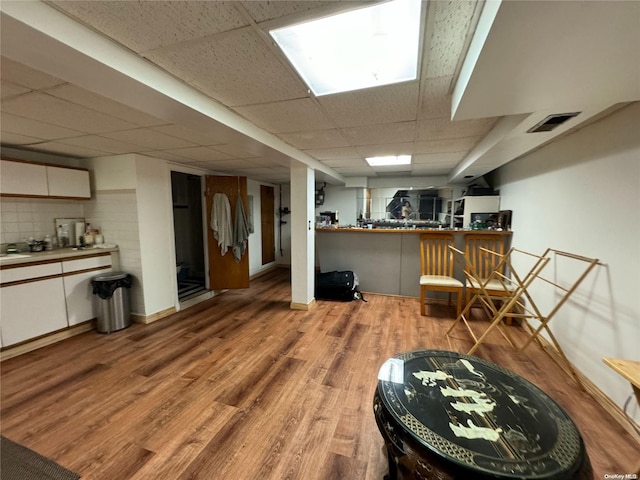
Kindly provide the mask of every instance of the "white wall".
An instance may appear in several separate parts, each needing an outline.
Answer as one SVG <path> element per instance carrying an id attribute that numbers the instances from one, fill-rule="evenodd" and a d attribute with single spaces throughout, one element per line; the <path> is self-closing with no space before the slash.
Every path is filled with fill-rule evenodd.
<path id="1" fill-rule="evenodd" d="M 39 199 L 2 197 L 0 201 L 0 243 L 16 243 L 31 237 L 37 240 L 42 240 L 46 234 L 55 236 L 54 218 L 84 218 L 84 201 L 74 200 Z"/>
<path id="2" fill-rule="evenodd" d="M 325 192 L 325 199 L 324 204 L 316 207 L 315 212 L 316 217 L 321 211 L 338 211 L 338 218 L 340 226 L 345 226 L 350 224 L 355 225 L 358 213 L 358 208 L 356 194 L 361 189 L 357 188 L 349 188 L 329 185 L 324 188 Z"/>
<path id="3" fill-rule="evenodd" d="M 550 322 L 550 326 L 570 361 L 621 407 L 632 392 L 629 383 L 602 363 L 603 356 L 640 360 L 640 141 L 640 103 L 636 102 L 593 124 L 499 169 L 494 176 L 494 185 L 501 193 L 501 209 L 513 210 L 513 247 L 540 254 L 548 247 L 599 259 L 603 264 L 592 271 L 572 298 Z M 549 270 L 560 282 L 571 281 L 571 267 L 553 264 Z M 533 292 L 535 301 L 548 309 L 556 302 L 550 295 L 540 295 L 542 288 Z M 640 413 L 635 401 L 631 401 L 632 414 L 636 421 L 640 421 Z"/>
<path id="4" fill-rule="evenodd" d="M 120 270 L 131 274 L 133 278 L 133 284 L 130 292 L 131 312 L 135 314 L 144 314 L 145 310 L 142 283 L 142 272 L 136 191 L 135 164 L 135 155 L 122 155 L 86 159 L 83 164 L 91 170 L 92 198 L 85 205 L 85 219 L 94 226 L 99 227 L 103 233 L 105 243 L 118 245 L 119 249 Z"/>
<path id="5" fill-rule="evenodd" d="M 273 262 L 263 265 L 262 262 L 262 240 L 261 217 L 261 201 L 260 188 L 262 183 L 248 179 L 247 184 L 248 195 L 253 196 L 253 219 L 254 233 L 249 235 L 249 269 L 250 275 L 254 275 L 273 266 L 277 262 Z M 278 226 L 279 219 L 276 212 L 278 208 L 278 187 L 271 184 L 263 184 L 274 188 L 274 210 L 273 214 L 274 220 L 275 237 L 276 261 L 278 256 L 278 241 L 279 237 Z M 249 216 L 251 212 L 247 211 L 245 215 Z"/>
<path id="6" fill-rule="evenodd" d="M 143 278 L 144 311 L 146 315 L 157 313 L 175 306 L 177 302 L 177 286 L 175 272 L 175 247 L 172 204 L 170 169 L 165 161 L 137 154 L 135 163 L 137 183 L 136 191 L 142 272 Z"/>
<path id="7" fill-rule="evenodd" d="M 133 314 L 150 315 L 175 306 L 177 302 L 175 275 L 175 254 L 171 203 L 170 169 L 166 161 L 139 155 L 131 154 L 87 159 L 85 164 L 92 170 L 93 198 L 85 205 L 85 218 L 93 225 L 100 226 L 105 235 L 105 242 L 117 244 L 120 250 L 120 268 L 133 276 L 134 282 L 131 291 L 131 310 Z"/>

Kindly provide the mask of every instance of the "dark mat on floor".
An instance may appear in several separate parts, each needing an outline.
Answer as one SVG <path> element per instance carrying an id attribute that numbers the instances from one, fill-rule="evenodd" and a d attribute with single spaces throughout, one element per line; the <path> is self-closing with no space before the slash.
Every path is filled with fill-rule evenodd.
<path id="1" fill-rule="evenodd" d="M 76 474 L 41 455 L 0 435 L 0 473 L 2 480 L 76 480 L 80 478 L 80 475 Z"/>

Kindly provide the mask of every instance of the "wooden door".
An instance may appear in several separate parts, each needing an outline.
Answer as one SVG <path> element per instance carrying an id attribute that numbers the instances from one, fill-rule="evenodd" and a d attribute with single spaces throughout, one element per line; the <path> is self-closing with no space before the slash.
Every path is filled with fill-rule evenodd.
<path id="1" fill-rule="evenodd" d="M 275 262 L 275 239 L 274 218 L 275 212 L 274 189 L 273 187 L 261 185 L 260 193 L 261 203 L 261 221 L 262 253 L 262 265 Z"/>
<path id="2" fill-rule="evenodd" d="M 209 261 L 209 275 L 210 289 L 215 290 L 245 288 L 249 288 L 249 254 L 247 241 L 247 250 L 238 263 L 230 248 L 223 256 L 211 228 L 211 218 L 214 194 L 221 193 L 227 195 L 231 208 L 232 231 L 236 208 L 238 197 L 242 200 L 245 212 L 248 216 L 247 185 L 247 177 L 227 176 L 206 176 L 206 188 L 207 238 Z"/>

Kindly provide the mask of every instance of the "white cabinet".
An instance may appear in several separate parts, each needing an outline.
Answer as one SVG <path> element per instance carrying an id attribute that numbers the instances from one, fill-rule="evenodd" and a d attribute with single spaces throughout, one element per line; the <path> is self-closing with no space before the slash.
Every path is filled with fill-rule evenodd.
<path id="1" fill-rule="evenodd" d="M 87 199 L 91 197 L 90 188 L 89 171 L 84 169 L 41 164 L 31 162 L 10 160 L 1 160 L 0 195 L 13 196 Z"/>
<path id="2" fill-rule="evenodd" d="M 92 292 L 91 278 L 99 273 L 112 271 L 112 256 L 108 253 L 87 257 L 44 261 L 38 264 L 3 268 L 0 271 L 0 333 L 1 345 L 5 347 L 88 321 L 96 317 L 94 296 Z"/>
<path id="3" fill-rule="evenodd" d="M 0 177 L 0 194 L 9 195 L 42 196 L 48 196 L 47 173 L 44 165 L 30 163 L 1 160 L 0 165 L 1 176 Z"/>
<path id="4" fill-rule="evenodd" d="M 89 174 L 88 170 L 46 166 L 47 173 L 48 193 L 49 196 L 70 198 L 68 197 L 89 199 L 91 197 L 90 188 Z"/>
<path id="5" fill-rule="evenodd" d="M 10 269 L 11 275 L 2 275 L 3 286 L 0 290 L 0 307 L 2 346 L 8 346 L 67 327 L 67 315 L 61 266 L 59 262 L 42 265 L 20 268 Z M 9 277 L 18 278 L 26 275 L 30 277 L 29 281 L 11 283 Z"/>
<path id="6" fill-rule="evenodd" d="M 92 291 L 91 279 L 97 274 L 104 273 L 111 271 L 111 255 L 81 259 L 71 260 L 63 262 L 64 281 L 64 289 L 68 320 L 69 327 L 75 325 L 94 319 L 96 316 L 95 301 Z"/>
<path id="7" fill-rule="evenodd" d="M 470 228 L 470 225 L 473 220 L 472 216 L 475 214 L 494 213 L 499 213 L 499 201 L 500 197 L 496 195 L 491 196 L 466 196 L 455 200 L 454 205 L 454 226 L 462 228 Z"/>

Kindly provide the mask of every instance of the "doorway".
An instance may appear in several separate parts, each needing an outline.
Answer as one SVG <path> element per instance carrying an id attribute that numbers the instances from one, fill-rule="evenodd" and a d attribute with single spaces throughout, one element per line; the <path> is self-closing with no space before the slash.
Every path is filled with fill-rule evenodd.
<path id="1" fill-rule="evenodd" d="M 266 265 L 275 261 L 275 240 L 274 217 L 275 207 L 274 188 L 269 186 L 260 185 L 261 203 L 261 225 L 262 247 L 262 265 Z"/>
<path id="2" fill-rule="evenodd" d="M 171 175 L 175 242 L 178 297 L 181 300 L 206 291 L 203 224 L 202 209 L 202 180 L 200 176 L 172 171 Z"/>

